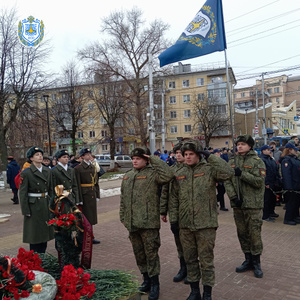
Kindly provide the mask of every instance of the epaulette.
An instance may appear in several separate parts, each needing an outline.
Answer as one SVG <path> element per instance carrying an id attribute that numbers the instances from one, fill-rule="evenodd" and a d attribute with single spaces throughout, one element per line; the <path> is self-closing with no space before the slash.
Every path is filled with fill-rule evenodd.
<path id="1" fill-rule="evenodd" d="M 257 160 L 260 160 L 262 158 L 256 157 Z"/>

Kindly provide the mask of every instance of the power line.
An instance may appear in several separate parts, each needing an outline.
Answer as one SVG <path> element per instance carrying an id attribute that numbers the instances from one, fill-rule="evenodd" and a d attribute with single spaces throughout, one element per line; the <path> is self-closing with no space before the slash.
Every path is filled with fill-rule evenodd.
<path id="1" fill-rule="evenodd" d="M 227 21 L 226 23 L 228 23 L 232 21 L 247 15 L 251 13 L 261 9 L 268 6 L 273 4 L 279 1 L 280 0 L 277 0 L 273 2 L 258 8 L 249 12 L 239 16 Z"/>

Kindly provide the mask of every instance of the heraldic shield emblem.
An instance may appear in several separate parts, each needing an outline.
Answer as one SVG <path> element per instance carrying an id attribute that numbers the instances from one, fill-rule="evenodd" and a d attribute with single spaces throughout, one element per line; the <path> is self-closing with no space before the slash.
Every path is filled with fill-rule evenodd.
<path id="1" fill-rule="evenodd" d="M 44 36 L 44 24 L 42 20 L 35 19 L 33 16 L 29 16 L 28 18 L 23 20 L 19 22 L 18 27 L 18 35 L 20 40 L 22 44 L 29 47 L 33 47 L 38 45 L 42 40 Z"/>

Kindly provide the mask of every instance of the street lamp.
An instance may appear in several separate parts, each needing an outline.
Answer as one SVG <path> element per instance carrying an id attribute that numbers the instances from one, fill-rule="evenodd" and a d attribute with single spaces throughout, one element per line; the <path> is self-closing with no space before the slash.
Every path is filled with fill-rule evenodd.
<path id="1" fill-rule="evenodd" d="M 248 134 L 247 131 L 247 114 L 248 108 L 246 108 L 245 111 L 246 112 L 245 115 L 245 130 L 246 134 Z"/>
<path id="2" fill-rule="evenodd" d="M 49 95 L 43 95 L 44 100 L 46 105 L 46 109 L 47 123 L 48 133 L 49 149 L 49 155 L 52 156 L 51 143 L 51 136 L 50 129 L 49 116 L 48 105 Z"/>

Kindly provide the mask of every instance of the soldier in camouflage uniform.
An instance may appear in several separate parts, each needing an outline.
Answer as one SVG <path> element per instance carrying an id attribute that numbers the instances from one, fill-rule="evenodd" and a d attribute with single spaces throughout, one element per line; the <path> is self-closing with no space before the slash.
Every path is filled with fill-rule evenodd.
<path id="1" fill-rule="evenodd" d="M 150 291 L 148 299 L 153 300 L 158 299 L 159 293 L 159 281 L 158 276 L 160 272 L 160 265 L 158 253 L 160 245 L 160 238 L 159 234 L 160 224 L 160 210 L 159 191 L 160 185 L 167 183 L 173 178 L 174 174 L 169 166 L 158 157 L 150 155 L 149 149 L 139 148 L 135 148 L 131 153 L 133 164 L 133 169 L 127 172 L 123 179 L 121 187 L 120 219 L 129 232 L 129 237 L 131 242 L 138 267 L 143 275 L 144 281 L 139 290 L 142 292 Z"/>
<path id="2" fill-rule="evenodd" d="M 211 294 L 215 281 L 214 258 L 214 248 L 218 223 L 217 217 L 216 184 L 219 181 L 224 181 L 232 177 L 234 172 L 230 167 L 225 160 L 213 155 L 208 151 L 203 151 L 202 147 L 199 142 L 195 140 L 185 142 L 181 148 L 182 153 L 185 158 L 185 165 L 176 171 L 174 183 L 171 189 L 169 208 L 170 223 L 178 223 L 180 230 L 180 239 L 182 244 L 185 260 L 187 267 L 188 280 L 191 286 L 191 292 L 187 300 L 197 300 L 201 299 L 199 284 L 201 276 L 204 288 L 203 297 L 204 300 L 211 300 Z M 205 159 L 202 158 L 201 154 L 205 155 Z"/>
<path id="3" fill-rule="evenodd" d="M 180 268 L 176 276 L 172 277 L 174 282 L 179 282 L 185 279 L 185 283 L 188 283 L 186 279 L 187 274 L 187 270 L 186 265 L 184 258 L 182 246 L 180 240 L 178 222 L 174 223 L 171 223 L 171 230 L 174 236 L 175 242 L 177 249 L 178 257 L 180 261 Z M 167 222 L 167 215 L 169 203 L 169 194 L 171 186 L 174 181 L 172 180 L 169 184 L 163 185 L 162 190 L 160 201 L 160 210 L 161 218 L 163 222 Z M 173 150 L 175 154 L 176 159 L 176 163 L 171 166 L 175 174 L 175 172 L 179 169 L 184 166 L 184 157 L 182 156 L 181 149 L 182 143 L 178 143 L 178 144 L 174 146 Z"/>
<path id="4" fill-rule="evenodd" d="M 263 275 L 260 265 L 260 258 L 263 248 L 261 236 L 262 217 L 262 213 L 264 201 L 265 181 L 266 172 L 264 163 L 257 155 L 253 149 L 254 141 L 250 135 L 237 136 L 236 143 L 238 153 L 236 157 L 236 166 L 232 157 L 228 163 L 235 169 L 235 176 L 229 181 L 225 182 L 225 187 L 228 195 L 231 201 L 231 205 L 234 211 L 234 217 L 237 229 L 238 238 L 242 249 L 245 255 L 245 260 L 242 265 L 236 268 L 236 272 L 244 272 L 248 270 L 254 269 L 254 276 L 261 279 Z M 237 182 L 239 187 L 238 191 Z"/>

